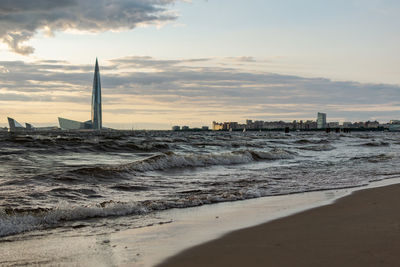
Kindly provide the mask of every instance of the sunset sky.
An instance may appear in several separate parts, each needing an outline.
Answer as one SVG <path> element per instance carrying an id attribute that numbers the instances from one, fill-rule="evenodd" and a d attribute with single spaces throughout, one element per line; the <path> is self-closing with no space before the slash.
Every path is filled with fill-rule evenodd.
<path id="1" fill-rule="evenodd" d="M 124 129 L 170 129 L 172 125 L 188 125 L 192 127 L 210 125 L 212 121 L 276 120 L 315 119 L 318 111 L 328 113 L 328 121 L 353 121 L 378 120 L 383 123 L 400 117 L 400 2 L 395 0 L 208 0 L 179 1 L 169 0 L 1 0 L 0 5 L 0 126 L 7 126 L 7 115 L 22 123 L 29 122 L 39 126 L 58 125 L 57 116 L 83 121 L 90 120 L 90 104 L 95 58 L 99 58 L 103 95 L 103 126 Z"/>

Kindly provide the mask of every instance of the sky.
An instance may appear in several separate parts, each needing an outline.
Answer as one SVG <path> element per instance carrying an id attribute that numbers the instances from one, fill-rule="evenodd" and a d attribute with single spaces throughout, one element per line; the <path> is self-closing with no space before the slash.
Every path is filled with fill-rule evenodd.
<path id="1" fill-rule="evenodd" d="M 210 126 L 212 121 L 279 120 L 286 121 L 316 119 L 317 112 L 326 112 L 328 121 L 357 121 L 376 120 L 383 122 L 400 118 L 400 15 L 400 2 L 393 0 L 207 0 L 57 0 L 0 0 L 0 126 L 7 126 L 7 116 L 39 126 L 58 125 L 57 116 L 82 121 L 89 120 L 92 83 L 95 59 L 99 59 L 102 84 L 103 110 L 103 126 L 122 129 L 169 129 L 174 125 L 187 125 L 191 127 Z"/>

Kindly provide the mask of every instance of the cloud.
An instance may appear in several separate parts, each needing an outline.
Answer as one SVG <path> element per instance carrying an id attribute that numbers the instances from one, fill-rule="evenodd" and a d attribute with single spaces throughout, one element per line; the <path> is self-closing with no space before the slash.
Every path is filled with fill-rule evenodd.
<path id="1" fill-rule="evenodd" d="M 238 62 L 257 62 L 257 61 L 254 57 L 248 56 L 243 56 L 239 57 L 228 57 L 227 59 Z"/>
<path id="2" fill-rule="evenodd" d="M 206 62 L 212 60 L 209 58 L 183 59 L 169 60 L 158 60 L 148 56 L 131 56 L 127 57 L 110 60 L 110 63 L 116 68 L 152 68 L 165 70 L 167 68 L 171 68 L 177 65 L 192 63 Z"/>
<path id="3" fill-rule="evenodd" d="M 157 24 L 176 19 L 176 15 L 169 11 L 167 8 L 177 0 L 64 0 L 2 0 L 0 6 L 0 39 L 3 43 L 7 44 L 12 51 L 23 55 L 27 55 L 34 52 L 34 48 L 23 44 L 33 37 L 38 31 L 43 30 L 51 35 L 54 31 L 74 30 L 96 32 L 102 32 L 110 30 L 125 30 L 132 29 L 141 24 Z"/>
<path id="4" fill-rule="evenodd" d="M 206 67 L 202 66 L 205 61 L 209 63 L 210 59 L 185 59 L 163 60 L 150 57 L 135 57 L 116 58 L 107 62 L 100 62 L 100 69 L 102 80 L 104 114 L 123 121 L 142 121 L 158 123 L 170 120 L 190 124 L 190 120 L 206 123 L 215 120 L 229 120 L 242 121 L 246 119 L 278 120 L 313 119 L 318 111 L 327 112 L 330 119 L 351 120 L 366 120 L 376 118 L 386 121 L 400 117 L 400 86 L 385 84 L 366 84 L 349 81 L 334 81 L 323 78 L 307 78 L 296 76 L 251 71 L 238 68 Z M 75 65 L 62 61 L 39 61 L 31 63 L 19 61 L 0 61 L 0 82 L 0 101 L 3 106 L 10 106 L 23 109 L 28 104 L 45 106 L 53 105 L 60 116 L 68 116 L 61 114 L 73 110 L 81 110 L 81 114 L 87 114 L 89 110 L 93 72 L 93 65 Z M 36 105 L 30 112 L 43 112 Z M 57 103 L 63 103 L 64 108 L 57 110 Z M 153 69 L 144 73 L 143 69 Z M 71 119 L 81 119 L 72 116 Z"/>

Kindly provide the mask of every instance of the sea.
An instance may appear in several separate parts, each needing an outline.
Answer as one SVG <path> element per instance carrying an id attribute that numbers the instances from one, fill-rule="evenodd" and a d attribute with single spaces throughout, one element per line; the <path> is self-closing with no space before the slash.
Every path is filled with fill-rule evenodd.
<path id="1" fill-rule="evenodd" d="M 154 223 L 163 223 L 155 214 L 160 211 L 177 208 L 182 209 L 221 202 L 236 201 L 263 197 L 342 188 L 359 187 L 380 180 L 400 177 L 400 133 L 390 132 L 354 132 L 350 133 L 294 132 L 287 134 L 280 132 L 218 132 L 130 131 L 111 131 L 107 132 L 78 132 L 0 133 L 0 238 L 59 228 L 77 229 L 84 227 L 114 230 L 124 228 L 145 227 Z M 130 217 L 121 225 L 116 225 L 116 217 Z"/>

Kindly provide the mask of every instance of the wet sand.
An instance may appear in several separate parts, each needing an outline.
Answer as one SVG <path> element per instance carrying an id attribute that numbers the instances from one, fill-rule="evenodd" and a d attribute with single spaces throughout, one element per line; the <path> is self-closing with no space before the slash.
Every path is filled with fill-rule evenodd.
<path id="1" fill-rule="evenodd" d="M 400 266 L 400 184 L 388 186 L 363 190 L 341 199 L 331 205 L 316 208 L 257 226 L 235 231 L 220 238 L 186 250 L 179 254 L 170 258 L 159 266 Z"/>

